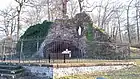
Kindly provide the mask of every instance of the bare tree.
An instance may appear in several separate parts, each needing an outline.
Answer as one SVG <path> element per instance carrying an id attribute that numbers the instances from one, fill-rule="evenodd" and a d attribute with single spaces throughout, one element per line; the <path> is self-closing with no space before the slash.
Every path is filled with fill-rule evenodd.
<path id="1" fill-rule="evenodd" d="M 9 7 L 5 9 L 0 11 L 1 23 L 0 21 L 1 24 L 0 31 L 4 32 L 7 38 L 8 37 L 12 37 L 12 35 L 13 35 L 15 31 L 16 25 L 17 24 L 16 21 L 17 14 L 14 8 L 10 7 Z"/>
<path id="2" fill-rule="evenodd" d="M 117 19 L 118 24 L 119 36 L 121 42 L 122 44 L 122 37 L 121 32 L 121 28 L 120 15 L 118 13 L 119 12 L 115 12 L 117 13 Z"/>
<path id="3" fill-rule="evenodd" d="M 123 24 L 125 20 L 122 18 L 124 17 L 122 17 L 125 11 L 124 7 L 125 8 L 123 4 L 122 7 L 122 8 L 119 8 L 115 11 L 116 15 L 115 16 L 117 17 L 113 18 L 117 20 L 115 21 L 117 24 L 119 36 L 119 39 L 121 43 L 123 42 L 122 37 L 122 32 L 121 34 L 122 30 L 121 32 L 122 27 L 120 26 L 123 26 L 122 22 Z"/>
<path id="4" fill-rule="evenodd" d="M 50 0 L 47 0 L 47 7 L 48 19 L 50 22 Z"/>
<path id="5" fill-rule="evenodd" d="M 102 5 L 101 7 L 103 0 L 101 0 L 98 6 L 99 6 L 97 10 L 98 10 L 98 26 L 100 26 L 101 20 L 101 15 Z"/>
<path id="6" fill-rule="evenodd" d="M 106 1 L 100 0 L 99 4 L 97 5 L 96 6 L 98 13 L 98 26 L 102 28 L 103 29 L 107 29 L 107 28 L 109 21 L 111 21 L 112 18 L 114 18 L 116 13 L 115 13 L 117 9 L 121 8 L 122 6 L 122 4 L 115 1 L 106 0 L 108 1 Z M 116 4 L 118 5 L 115 5 Z"/>
<path id="7" fill-rule="evenodd" d="M 63 18 L 65 18 L 67 13 L 67 2 L 70 0 L 62 0 L 62 12 Z"/>
<path id="8" fill-rule="evenodd" d="M 133 0 L 131 0 L 128 5 L 127 8 L 127 26 L 128 38 L 130 45 L 131 43 L 131 38 L 130 33 L 130 29 L 129 16 L 129 12 L 130 6 Z"/>
<path id="9" fill-rule="evenodd" d="M 140 37 L 139 34 L 140 36 L 139 31 L 139 9 L 138 9 L 140 6 L 139 5 L 140 1 L 138 1 L 136 0 L 135 6 L 136 10 L 136 19 L 137 31 L 137 39 L 139 43 L 140 39 Z"/>
<path id="10" fill-rule="evenodd" d="M 80 10 L 80 14 L 83 10 L 83 7 L 82 2 L 85 0 L 78 0 Z"/>
<path id="11" fill-rule="evenodd" d="M 18 3 L 17 10 L 18 16 L 17 23 L 18 21 L 17 28 L 17 41 L 19 39 L 19 35 L 20 31 L 19 33 L 20 29 L 20 16 L 22 8 L 24 3 L 28 1 L 25 0 L 16 0 L 14 1 Z"/>
<path id="12" fill-rule="evenodd" d="M 51 12 L 50 7 L 51 9 L 51 0 L 30 0 L 24 5 L 26 6 L 25 11 L 25 13 L 23 13 L 27 16 L 24 16 L 24 19 L 26 20 L 24 20 L 28 26 L 30 26 L 36 24 L 41 23 L 44 19 L 50 21 L 51 16 L 50 12 L 51 14 L 50 10 Z"/>
<path id="13" fill-rule="evenodd" d="M 78 10 L 78 6 L 76 1 L 74 0 L 69 0 L 68 4 L 69 8 L 68 6 L 68 12 L 67 12 L 70 17 L 73 18 L 75 14 L 76 14 Z"/>

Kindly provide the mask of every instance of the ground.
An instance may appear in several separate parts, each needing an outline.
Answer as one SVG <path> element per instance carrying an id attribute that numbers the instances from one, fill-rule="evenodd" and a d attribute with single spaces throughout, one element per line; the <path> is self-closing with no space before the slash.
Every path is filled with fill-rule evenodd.
<path id="1" fill-rule="evenodd" d="M 140 70 L 140 59 L 135 59 L 131 60 L 126 60 L 128 61 L 132 61 L 136 63 L 138 65 L 133 66 L 129 68 L 124 69 L 116 71 L 104 72 L 96 72 L 92 74 L 77 75 L 71 76 L 67 76 L 59 78 L 57 79 L 96 79 L 98 77 L 102 77 L 106 79 L 139 79 L 140 77 L 140 72 L 139 74 Z M 100 64 L 102 62 L 103 63 L 104 62 L 105 64 L 105 61 L 97 60 L 94 60 L 95 63 L 99 63 L 99 61 L 101 61 Z"/>
<path id="2" fill-rule="evenodd" d="M 60 78 L 58 79 L 96 79 L 98 77 L 102 77 L 106 79 L 139 79 L 140 77 L 140 73 L 139 73 L 140 71 L 140 67 L 138 66 L 133 66 L 133 67 L 120 70 L 116 71 L 106 72 L 98 72 L 91 74 L 78 75 L 72 76 L 68 76 Z"/>
<path id="3" fill-rule="evenodd" d="M 120 70 L 116 71 L 106 72 L 98 72 L 91 74 L 78 75 L 70 76 L 63 77 L 61 78 L 57 78 L 60 79 L 96 79 L 98 77 L 103 77 L 107 79 L 139 79 L 140 77 L 140 59 L 122 60 L 101 60 L 85 59 L 77 59 L 79 60 L 75 59 L 69 60 L 67 58 L 66 62 L 68 63 L 63 63 L 63 60 L 56 60 L 52 61 L 54 60 L 51 61 L 52 63 L 49 63 L 51 64 L 54 62 L 54 64 L 56 64 L 58 66 L 57 64 L 60 64 L 59 68 L 61 66 L 69 66 L 74 65 L 72 66 L 82 65 L 86 66 L 87 65 L 94 65 L 92 64 L 97 65 L 97 64 L 101 65 L 104 65 L 106 62 L 106 64 L 119 63 L 131 63 L 129 62 L 133 63 L 133 62 L 137 64 L 138 65 L 133 66 L 133 67 Z M 49 61 L 47 60 L 42 60 L 40 61 L 25 61 L 20 63 L 24 63 L 31 64 L 33 63 L 40 64 L 48 64 L 46 61 Z M 19 79 L 36 79 L 31 77 L 31 76 L 25 76 Z M 18 63 L 18 61 L 11 61 L 12 63 L 16 62 L 14 63 Z M 10 61 L 6 61 L 9 62 L 10 62 Z M 34 75 L 33 77 L 35 77 Z"/>

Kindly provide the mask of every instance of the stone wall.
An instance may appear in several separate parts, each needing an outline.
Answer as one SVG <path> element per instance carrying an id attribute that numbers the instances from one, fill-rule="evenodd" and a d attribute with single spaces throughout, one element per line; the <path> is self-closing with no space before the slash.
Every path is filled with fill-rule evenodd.
<path id="1" fill-rule="evenodd" d="M 53 67 L 47 67 L 33 66 L 24 66 L 25 69 L 29 71 L 30 71 L 30 73 L 38 77 L 43 77 L 44 79 L 44 77 L 49 79 L 53 79 Z"/>
<path id="2" fill-rule="evenodd" d="M 87 40 L 85 36 L 85 35 L 87 28 L 88 24 L 91 23 L 91 20 L 89 16 L 85 13 L 81 13 L 77 14 L 74 18 L 70 19 L 58 19 L 55 21 L 56 22 L 52 24 L 50 30 L 49 28 L 48 36 L 47 34 L 46 38 L 42 44 L 38 52 L 39 55 L 44 56 L 45 53 L 45 59 L 47 56 L 47 54 L 52 53 L 60 53 L 64 51 L 65 50 L 61 51 L 59 50 L 64 49 L 59 47 L 65 46 L 66 48 L 65 44 L 67 43 L 63 43 L 63 45 L 61 45 L 60 41 L 64 41 L 67 40 L 65 41 L 70 42 L 70 45 L 68 45 L 73 47 L 68 47 L 67 49 L 71 48 L 74 49 L 78 49 L 79 52 L 72 51 L 72 52 L 79 53 L 80 51 L 81 55 L 80 57 L 84 56 L 83 55 L 84 52 L 85 54 L 85 49 L 87 45 L 86 44 L 86 40 Z M 82 35 L 78 35 L 77 28 L 80 27 L 82 28 Z M 60 48 L 57 50 L 61 52 L 50 52 L 52 51 L 56 48 Z M 53 41 L 58 41 L 58 42 L 54 44 L 51 42 L 55 42 Z M 50 45 L 51 44 L 51 47 Z M 57 45 L 58 44 L 60 45 Z M 73 55 L 72 56 L 73 58 Z"/>

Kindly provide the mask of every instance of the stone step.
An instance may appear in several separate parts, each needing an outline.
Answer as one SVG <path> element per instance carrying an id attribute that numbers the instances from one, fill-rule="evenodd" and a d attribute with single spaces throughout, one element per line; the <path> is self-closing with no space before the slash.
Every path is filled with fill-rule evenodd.
<path id="1" fill-rule="evenodd" d="M 0 76 L 5 77 L 9 77 L 7 78 L 12 77 L 9 79 L 13 78 L 17 78 L 15 77 L 22 75 L 24 72 L 24 68 L 22 66 L 18 65 L 14 64 L 16 65 L 9 63 L 0 63 Z"/>
<path id="2" fill-rule="evenodd" d="M 17 66 L 9 65 L 0 65 L 0 69 L 7 69 L 11 70 L 23 68 L 21 66 Z"/>
<path id="3" fill-rule="evenodd" d="M 11 70 L 7 69 L 0 69 L 0 73 L 13 74 L 19 73 L 24 71 L 24 69 L 22 68 L 20 69 Z"/>
<path id="4" fill-rule="evenodd" d="M 11 74 L 6 74 L 0 73 L 0 77 L 8 77 L 8 79 L 12 79 L 20 77 L 23 73 Z"/>

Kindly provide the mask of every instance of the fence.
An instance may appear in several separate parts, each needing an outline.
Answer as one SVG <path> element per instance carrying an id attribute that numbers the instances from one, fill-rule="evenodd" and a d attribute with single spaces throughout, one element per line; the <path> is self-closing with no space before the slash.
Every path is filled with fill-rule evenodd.
<path id="1" fill-rule="evenodd" d="M 38 39 L 24 39 L 17 41 L 19 42 L 15 41 L 9 40 L 11 41 L 5 41 L 0 44 L 0 53 L 1 61 L 15 62 L 18 63 L 63 63 L 67 62 L 71 63 L 80 62 L 96 62 L 93 60 L 117 60 L 126 59 L 130 58 L 130 48 L 128 44 L 119 44 L 107 42 L 92 41 L 88 41 L 84 49 L 84 51 L 81 47 L 75 46 L 70 42 L 64 41 L 58 41 L 51 43 L 46 48 L 45 45 L 42 52 L 43 56 L 40 56 L 38 53 L 39 50 L 42 43 L 44 39 L 45 38 L 40 38 Z M 67 49 L 72 53 L 70 54 L 63 54 L 61 53 Z"/>

